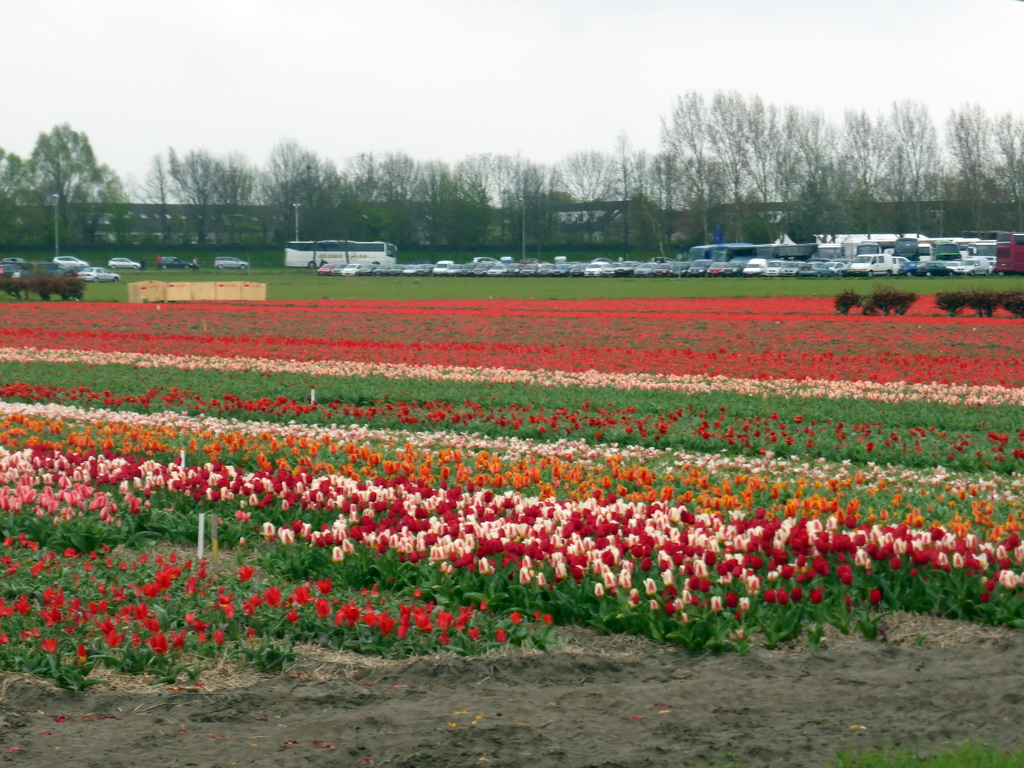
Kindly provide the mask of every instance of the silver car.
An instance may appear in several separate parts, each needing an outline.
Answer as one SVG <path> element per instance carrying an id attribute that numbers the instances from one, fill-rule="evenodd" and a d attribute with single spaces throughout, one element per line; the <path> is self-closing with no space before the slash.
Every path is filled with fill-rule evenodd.
<path id="1" fill-rule="evenodd" d="M 93 266 L 80 268 L 77 272 L 77 276 L 81 279 L 88 282 L 117 282 L 121 279 L 118 274 L 110 271 L 103 267 L 94 267 Z"/>

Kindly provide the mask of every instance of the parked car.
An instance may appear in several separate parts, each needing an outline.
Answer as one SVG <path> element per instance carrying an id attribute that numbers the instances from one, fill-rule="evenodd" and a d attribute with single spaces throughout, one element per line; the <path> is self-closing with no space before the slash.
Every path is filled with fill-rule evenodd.
<path id="1" fill-rule="evenodd" d="M 443 260 L 436 263 L 431 270 L 431 274 L 437 276 L 447 276 L 456 275 L 458 272 L 458 267 L 453 260 Z"/>
<path id="2" fill-rule="evenodd" d="M 994 266 L 990 260 L 984 257 L 973 257 L 970 259 L 964 260 L 968 263 L 973 264 L 974 268 L 973 274 L 978 275 L 990 275 L 994 273 Z"/>
<path id="3" fill-rule="evenodd" d="M 214 260 L 214 268 L 222 270 L 227 269 L 250 269 L 250 263 L 234 256 L 216 256 Z"/>
<path id="4" fill-rule="evenodd" d="M 708 268 L 706 273 L 708 277 L 733 277 L 742 276 L 743 270 L 749 261 L 745 259 L 734 259 L 726 262 L 716 262 L 711 264 Z"/>
<path id="5" fill-rule="evenodd" d="M 932 261 L 925 264 L 926 274 L 928 276 L 948 276 L 956 274 L 948 268 L 948 262 L 942 261 Z"/>
<path id="6" fill-rule="evenodd" d="M 703 277 L 707 275 L 707 271 L 713 262 L 711 260 L 703 259 L 700 259 L 689 262 L 689 266 L 684 276 L 689 277 Z"/>
<path id="7" fill-rule="evenodd" d="M 186 270 L 184 269 L 198 270 L 198 265 L 195 261 L 189 262 L 184 261 L 174 256 L 161 256 L 158 265 L 158 269 L 165 270 Z"/>
<path id="8" fill-rule="evenodd" d="M 30 265 L 24 259 L 17 257 L 4 257 L 0 262 L 0 275 L 7 277 L 22 277 L 30 271 Z"/>
<path id="9" fill-rule="evenodd" d="M 431 275 L 434 264 L 408 264 L 402 270 L 402 276 L 420 276 Z"/>
<path id="10" fill-rule="evenodd" d="M 946 262 L 946 266 L 949 271 L 954 274 L 963 276 L 975 274 L 976 266 L 968 260 L 954 260 Z"/>
<path id="11" fill-rule="evenodd" d="M 844 275 L 851 276 L 867 276 L 871 277 L 885 275 L 896 275 L 899 267 L 890 253 L 880 253 L 878 254 L 864 254 L 855 256 L 851 262 L 844 271 Z"/>
<path id="12" fill-rule="evenodd" d="M 778 276 L 783 277 L 795 277 L 800 267 L 801 263 L 796 261 L 788 260 L 782 260 L 779 267 Z"/>
<path id="13" fill-rule="evenodd" d="M 75 270 L 58 263 L 52 261 L 48 262 L 42 262 L 32 263 L 28 265 L 32 274 L 54 276 L 67 276 L 75 274 Z"/>
<path id="14" fill-rule="evenodd" d="M 88 282 L 116 282 L 120 280 L 120 276 L 117 273 L 109 271 L 107 268 L 90 266 L 78 269 L 77 276 L 81 279 Z"/>
<path id="15" fill-rule="evenodd" d="M 335 265 L 325 263 L 318 268 L 317 271 L 317 276 L 332 276 Z"/>
<path id="16" fill-rule="evenodd" d="M 769 260 L 762 258 L 752 258 L 747 262 L 742 271 L 742 276 L 764 276 Z"/>
<path id="17" fill-rule="evenodd" d="M 107 268 L 114 270 L 139 270 L 143 267 L 140 262 L 137 262 L 125 257 L 114 257 L 108 260 Z"/>
<path id="18" fill-rule="evenodd" d="M 613 264 L 606 262 L 593 262 L 585 266 L 583 273 L 585 277 L 612 277 L 615 273 L 615 268 Z"/>
<path id="19" fill-rule="evenodd" d="M 355 264 L 342 264 L 334 267 L 332 271 L 332 276 L 355 276 L 359 265 Z"/>
<path id="20" fill-rule="evenodd" d="M 77 271 L 82 268 L 90 266 L 88 262 L 71 255 L 64 255 L 62 256 L 55 256 L 52 261 L 66 268 Z"/>
<path id="21" fill-rule="evenodd" d="M 796 277 L 813 278 L 822 278 L 835 277 L 837 273 L 827 262 L 806 262 L 799 265 L 796 273 Z"/>

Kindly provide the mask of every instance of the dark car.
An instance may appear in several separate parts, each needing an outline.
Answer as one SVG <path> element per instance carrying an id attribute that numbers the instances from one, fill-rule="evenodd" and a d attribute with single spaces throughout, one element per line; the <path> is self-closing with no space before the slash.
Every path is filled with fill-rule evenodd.
<path id="1" fill-rule="evenodd" d="M 926 263 L 926 270 L 925 274 L 928 276 L 949 276 L 955 274 L 952 270 L 950 270 L 945 262 L 941 261 L 934 261 Z"/>
<path id="2" fill-rule="evenodd" d="M 37 262 L 29 264 L 31 273 L 39 275 L 46 275 L 60 277 L 62 276 L 75 275 L 75 270 L 54 262 Z"/>
<path id="3" fill-rule="evenodd" d="M 726 262 L 715 262 L 708 267 L 706 274 L 710 277 L 733 277 L 742 276 L 743 270 L 747 265 L 747 260 L 734 259 Z"/>
<path id="4" fill-rule="evenodd" d="M 713 263 L 711 260 L 703 259 L 700 259 L 689 262 L 689 267 L 685 273 L 685 277 L 705 277 L 709 268 Z"/>
<path id="5" fill-rule="evenodd" d="M 165 270 L 171 269 L 176 270 L 183 270 L 187 269 L 198 270 L 198 265 L 193 262 L 186 262 L 174 256 L 162 256 L 158 264 L 158 269 Z"/>
<path id="6" fill-rule="evenodd" d="M 17 278 L 25 276 L 30 271 L 30 265 L 20 259 L 10 260 L 4 259 L 0 264 L 0 276 Z"/>

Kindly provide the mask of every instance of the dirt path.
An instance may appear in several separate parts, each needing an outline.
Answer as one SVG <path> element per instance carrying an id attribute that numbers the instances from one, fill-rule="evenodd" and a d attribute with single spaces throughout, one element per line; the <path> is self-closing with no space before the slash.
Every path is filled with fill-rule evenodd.
<path id="1" fill-rule="evenodd" d="M 930 751 L 973 739 L 1014 748 L 1024 745 L 1022 674 L 1024 635 L 932 621 L 929 633 L 891 631 L 888 644 L 834 638 L 817 654 L 801 650 L 755 651 L 746 656 L 696 656 L 638 641 L 572 633 L 564 651 L 542 654 L 516 652 L 476 659 L 437 657 L 412 661 L 367 663 L 351 655 L 309 654 L 292 674 L 213 681 L 200 688 L 95 691 L 78 696 L 18 678 L 6 678 L 0 691 L 0 756 L 10 764 L 28 766 L 276 766 L 397 766 L 421 768 L 479 765 L 530 768 L 726 766 L 825 766 L 841 751 L 898 745 Z"/>

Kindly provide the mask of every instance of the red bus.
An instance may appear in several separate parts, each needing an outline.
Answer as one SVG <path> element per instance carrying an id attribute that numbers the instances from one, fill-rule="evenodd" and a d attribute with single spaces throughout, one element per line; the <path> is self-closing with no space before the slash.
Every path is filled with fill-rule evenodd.
<path id="1" fill-rule="evenodd" d="M 996 241 L 996 255 L 995 272 L 1001 274 L 1024 274 L 1024 233 L 1008 233 L 1002 232 L 997 234 Z"/>

